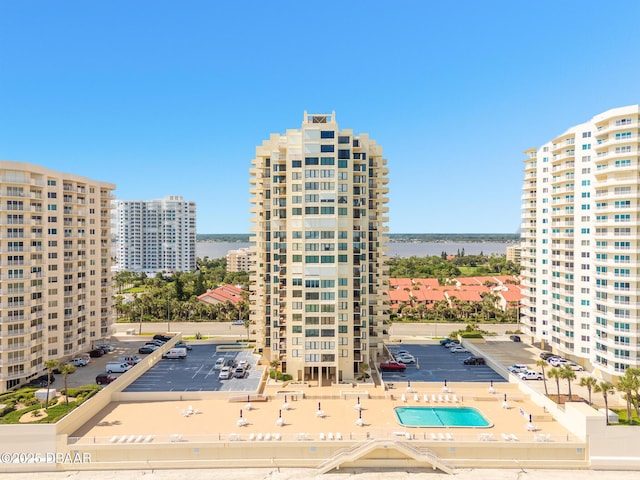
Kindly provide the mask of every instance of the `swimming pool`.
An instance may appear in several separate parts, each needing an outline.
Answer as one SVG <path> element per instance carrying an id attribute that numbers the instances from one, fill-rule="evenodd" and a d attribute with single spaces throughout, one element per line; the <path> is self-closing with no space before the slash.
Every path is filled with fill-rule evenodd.
<path id="1" fill-rule="evenodd" d="M 491 422 L 485 418 L 478 409 L 470 407 L 396 407 L 394 410 L 399 423 L 404 426 L 409 427 L 467 427 L 484 428 L 492 426 Z"/>

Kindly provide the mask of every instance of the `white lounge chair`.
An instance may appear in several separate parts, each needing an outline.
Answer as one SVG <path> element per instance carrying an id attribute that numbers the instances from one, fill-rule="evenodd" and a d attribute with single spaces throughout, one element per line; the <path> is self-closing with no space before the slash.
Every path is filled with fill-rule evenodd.
<path id="1" fill-rule="evenodd" d="M 139 435 L 136 439 L 136 443 L 141 443 L 144 439 L 145 438 L 144 435 Z"/>
<path id="2" fill-rule="evenodd" d="M 423 397 L 423 399 L 425 403 L 429 402 L 429 398 L 428 394 L 424 394 Z"/>
<path id="3" fill-rule="evenodd" d="M 153 441 L 154 435 L 150 434 L 151 435 L 147 435 L 144 440 L 144 443 L 149 443 Z"/>
<path id="4" fill-rule="evenodd" d="M 249 440 L 252 441 L 254 441 L 256 437 L 255 433 L 251 433 L 249 436 Z"/>
<path id="5" fill-rule="evenodd" d="M 406 404 L 407 400 L 406 395 L 404 394 L 402 394 L 401 397 L 402 402 L 405 402 Z"/>
<path id="6" fill-rule="evenodd" d="M 340 432 L 337 432 L 335 435 L 335 439 L 338 440 L 342 440 L 342 436 Z"/>
<path id="7" fill-rule="evenodd" d="M 334 436 L 332 432 L 328 432 L 330 433 L 327 433 L 327 439 L 329 440 L 333 440 L 334 438 Z"/>
<path id="8" fill-rule="evenodd" d="M 430 435 L 431 436 L 431 440 L 435 440 L 433 441 L 437 440 L 437 438 L 436 434 L 432 432 Z"/>
<path id="9" fill-rule="evenodd" d="M 457 395 L 454 394 L 453 397 L 453 401 L 454 403 L 458 403 L 458 400 Z"/>
<path id="10" fill-rule="evenodd" d="M 419 396 L 416 392 L 416 394 L 414 394 L 414 402 L 419 402 Z"/>
<path id="11" fill-rule="evenodd" d="M 443 433 L 439 433 L 438 436 L 439 440 L 446 440 L 446 438 Z"/>
<path id="12" fill-rule="evenodd" d="M 437 401 L 436 395 L 434 394 L 432 394 L 431 398 L 432 402 L 436 403 Z"/>
<path id="13" fill-rule="evenodd" d="M 264 437 L 262 433 L 258 433 L 256 439 L 256 440 L 261 441 L 265 438 Z"/>
<path id="14" fill-rule="evenodd" d="M 453 439 L 453 437 L 451 433 L 446 433 L 446 436 L 447 440 L 452 441 Z"/>
<path id="15" fill-rule="evenodd" d="M 448 403 L 452 402 L 451 401 L 451 400 L 448 394 L 446 395 L 445 396 L 445 401 Z"/>
<path id="16" fill-rule="evenodd" d="M 128 437 L 126 435 L 122 435 L 124 436 L 121 436 L 118 442 L 118 443 L 122 443 L 126 442 L 126 441 Z"/>
<path id="17" fill-rule="evenodd" d="M 519 441 L 518 437 L 514 434 L 510 434 L 510 437 L 512 441 Z"/>
<path id="18" fill-rule="evenodd" d="M 325 433 L 321 433 L 319 434 L 320 440 L 323 440 L 323 442 L 326 438 Z"/>
<path id="19" fill-rule="evenodd" d="M 440 393 L 438 396 L 438 401 L 441 403 L 445 402 L 444 401 L 443 397 Z"/>
<path id="20" fill-rule="evenodd" d="M 132 435 L 128 437 L 127 441 L 128 443 L 132 443 L 135 442 L 136 438 L 136 435 Z"/>
<path id="21" fill-rule="evenodd" d="M 111 437 L 110 442 L 112 443 L 116 443 L 120 437 L 116 435 L 115 435 Z"/>
<path id="22" fill-rule="evenodd" d="M 277 441 L 281 440 L 281 435 L 278 433 L 274 433 L 273 435 L 273 439 Z"/>
<path id="23" fill-rule="evenodd" d="M 511 441 L 511 439 L 510 435 L 508 435 L 504 433 L 500 434 L 502 435 L 503 440 L 507 441 Z"/>
<path id="24" fill-rule="evenodd" d="M 266 441 L 270 441 L 271 439 L 272 438 L 270 433 L 266 433 L 264 436 L 264 440 Z"/>

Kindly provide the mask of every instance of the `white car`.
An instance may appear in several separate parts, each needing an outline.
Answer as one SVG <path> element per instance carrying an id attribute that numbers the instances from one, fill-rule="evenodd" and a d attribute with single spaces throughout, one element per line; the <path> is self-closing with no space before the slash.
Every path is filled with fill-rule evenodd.
<path id="1" fill-rule="evenodd" d="M 214 365 L 214 369 L 217 370 L 218 370 L 222 369 L 225 365 L 225 358 L 223 357 L 219 357 L 216 361 Z"/>
<path id="2" fill-rule="evenodd" d="M 533 371 L 531 370 L 526 370 L 519 372 L 517 375 L 520 379 L 525 380 L 541 380 L 544 378 L 543 377 L 542 373 Z"/>
<path id="3" fill-rule="evenodd" d="M 416 358 L 409 354 L 405 354 L 403 355 L 397 355 L 395 358 L 396 361 L 400 363 L 407 364 L 416 363 Z"/>
<path id="4" fill-rule="evenodd" d="M 555 367 L 561 367 L 565 364 L 569 362 L 568 361 L 562 358 L 558 357 L 552 357 L 547 360 L 549 364 Z"/>
<path id="5" fill-rule="evenodd" d="M 517 374 L 528 369 L 526 365 L 522 364 L 514 364 L 507 368 L 510 373 Z"/>
<path id="6" fill-rule="evenodd" d="M 585 369 L 581 366 L 573 362 L 566 362 L 565 365 L 568 365 L 573 371 L 577 371 L 579 372 L 584 370 Z"/>
<path id="7" fill-rule="evenodd" d="M 455 353 L 468 353 L 468 350 L 461 346 L 456 346 L 451 348 L 450 347 L 450 352 Z"/>
<path id="8" fill-rule="evenodd" d="M 89 362 L 84 358 L 80 357 L 76 357 L 69 361 L 68 364 L 78 367 L 82 367 L 87 366 Z"/>
<path id="9" fill-rule="evenodd" d="M 230 367 L 226 366 L 228 367 L 223 367 L 220 371 L 218 378 L 222 380 L 230 379 L 232 377 L 233 373 Z"/>

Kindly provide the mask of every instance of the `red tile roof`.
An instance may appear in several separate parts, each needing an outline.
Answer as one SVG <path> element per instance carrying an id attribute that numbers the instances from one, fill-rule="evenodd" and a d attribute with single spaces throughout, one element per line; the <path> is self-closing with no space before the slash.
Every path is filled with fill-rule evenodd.
<path id="1" fill-rule="evenodd" d="M 213 290 L 209 290 L 198 297 L 198 300 L 208 304 L 214 304 L 228 301 L 236 305 L 243 299 L 243 289 L 230 285 L 223 285 Z"/>

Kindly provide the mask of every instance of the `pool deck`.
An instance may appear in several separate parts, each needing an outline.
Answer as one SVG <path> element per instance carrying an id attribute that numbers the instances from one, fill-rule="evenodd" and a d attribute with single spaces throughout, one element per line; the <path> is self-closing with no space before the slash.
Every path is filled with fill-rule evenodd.
<path id="1" fill-rule="evenodd" d="M 139 435 L 172 438 L 179 435 L 182 440 L 226 439 L 231 433 L 246 438 L 253 434 L 279 433 L 282 439 L 294 439 L 305 433 L 311 439 L 320 439 L 322 435 L 340 433 L 344 439 L 393 437 L 400 431 L 409 432 L 416 438 L 428 439 L 432 434 L 449 433 L 456 439 L 477 441 L 480 434 L 493 434 L 494 440 L 500 440 L 503 434 L 515 434 L 520 440 L 533 439 L 536 434 L 548 434 L 557 440 L 578 441 L 541 408 L 530 401 L 513 385 L 506 383 L 496 384 L 496 393 L 489 393 L 487 385 L 478 383 L 448 384 L 450 390 L 448 394 L 442 392 L 442 384 L 412 383 L 410 392 L 398 386 L 394 389 L 384 391 L 379 387 L 356 388 L 349 386 L 292 388 L 286 389 L 304 391 L 304 398 L 288 395 L 289 410 L 283 409 L 284 399 L 282 386 L 267 386 L 264 391 L 267 401 L 252 401 L 250 410 L 246 409 L 247 400 L 232 402 L 228 398 L 207 400 L 140 402 L 114 402 L 102 410 L 81 428 L 70 435 L 79 443 L 101 443 L 115 436 Z M 493 425 L 487 428 L 459 427 L 404 427 L 398 423 L 393 408 L 397 406 L 457 406 L 476 407 Z M 538 431 L 534 432 L 526 430 L 530 414 Z M 360 395 L 362 426 L 357 425 L 360 411 L 355 406 Z M 432 402 L 432 395 L 445 399 L 447 394 L 451 402 Z M 247 426 L 237 425 L 241 410 Z M 505 393 L 511 409 L 502 408 Z M 278 426 L 279 414 L 284 420 L 284 425 Z M 324 415 L 318 416 L 318 403 Z M 199 412 L 188 416 L 188 410 Z M 423 401 L 426 393 L 430 401 Z M 453 402 L 454 394 L 459 403 Z"/>

